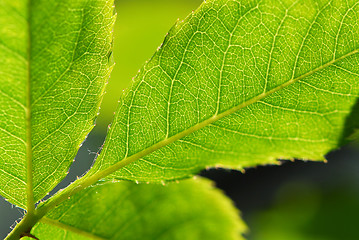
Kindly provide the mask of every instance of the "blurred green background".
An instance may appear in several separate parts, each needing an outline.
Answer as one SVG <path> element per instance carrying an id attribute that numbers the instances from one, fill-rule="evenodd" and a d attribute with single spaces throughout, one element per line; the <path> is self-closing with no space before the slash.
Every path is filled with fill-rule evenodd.
<path id="1" fill-rule="evenodd" d="M 251 229 L 247 236 L 251 240 L 352 240 L 359 239 L 359 223 L 357 219 L 359 215 L 359 152 L 358 147 L 353 145 L 327 155 L 328 163 L 284 162 L 282 166 L 268 166 L 249 169 L 245 174 L 236 171 L 218 170 L 204 171 L 202 175 L 213 179 L 235 203 L 238 208 L 242 210 L 242 215 Z M 201 4 L 202 0 L 182 0 L 178 1 L 158 0 L 117 0 L 116 4 L 117 20 L 115 28 L 114 47 L 114 60 L 116 64 L 111 76 L 95 128 L 79 152 L 68 176 L 53 192 L 64 187 L 78 176 L 82 175 L 92 164 L 95 154 L 102 144 L 106 133 L 107 125 L 111 122 L 119 97 L 145 61 L 149 59 L 163 40 L 167 32 L 178 18 L 182 19 Z M 0 240 L 5 237 L 14 221 L 22 216 L 23 210 L 14 207 L 0 197 Z"/>

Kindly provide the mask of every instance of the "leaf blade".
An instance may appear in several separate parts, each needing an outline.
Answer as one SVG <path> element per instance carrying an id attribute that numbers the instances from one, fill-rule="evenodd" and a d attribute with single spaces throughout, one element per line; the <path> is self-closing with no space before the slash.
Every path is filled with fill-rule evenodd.
<path id="1" fill-rule="evenodd" d="M 127 182 L 101 184 L 86 189 L 50 212 L 46 220 L 34 227 L 32 234 L 40 238 L 46 238 L 48 233 L 54 239 L 60 238 L 69 239 L 76 236 L 76 239 L 137 239 L 141 238 L 152 239 L 194 239 L 207 236 L 213 239 L 242 239 L 240 235 L 246 230 L 245 225 L 240 221 L 236 210 L 228 199 L 216 189 L 213 188 L 207 180 L 189 180 L 176 184 L 171 184 L 167 186 L 155 185 L 138 185 Z M 75 227 L 78 234 L 72 233 Z M 59 226 L 63 231 L 54 229 Z M 53 235 L 56 231 L 60 235 Z M 86 236 L 89 232 L 93 236 Z"/>
<path id="2" fill-rule="evenodd" d="M 340 145 L 343 129 L 359 95 L 357 62 L 359 45 L 355 38 L 358 34 L 358 4 L 354 1 L 347 4 L 342 1 L 307 1 L 278 3 L 274 6 L 268 1 L 255 2 L 221 1 L 209 1 L 185 20 L 172 28 L 163 45 L 139 73 L 134 82 L 123 98 L 102 151 L 90 174 L 105 175 L 124 167 L 109 178 L 145 181 L 170 180 L 187 177 L 206 167 L 220 166 L 239 169 L 260 164 L 276 163 L 277 159 L 289 159 L 293 158 L 323 160 L 326 153 Z M 333 16 L 341 21 L 326 25 Z M 320 126 L 313 130 L 312 125 Z M 230 109 L 240 110 L 232 113 Z M 355 128 L 354 123 L 349 129 Z M 203 125 L 203 129 L 196 128 Z"/>
<path id="3" fill-rule="evenodd" d="M 3 112 L 0 124 L 2 131 L 0 138 L 3 144 L 0 165 L 0 173 L 1 177 L 0 186 L 1 195 L 20 207 L 29 209 L 64 178 L 71 163 L 81 143 L 93 127 L 110 69 L 108 65 L 108 55 L 111 50 L 113 17 L 113 7 L 111 1 L 99 0 L 90 4 L 86 1 L 38 1 L 31 1 L 1 2 L 2 12 L 0 22 L 4 22 L 0 42 L 10 44 L 9 51 L 2 51 L 0 58 L 1 86 L 1 103 L 6 107 Z M 10 59 L 19 59 L 22 55 L 21 62 L 14 62 Z"/>

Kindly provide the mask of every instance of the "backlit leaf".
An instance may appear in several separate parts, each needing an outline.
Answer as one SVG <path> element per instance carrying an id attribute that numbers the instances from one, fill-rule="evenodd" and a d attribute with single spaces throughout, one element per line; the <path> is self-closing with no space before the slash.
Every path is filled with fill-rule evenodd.
<path id="1" fill-rule="evenodd" d="M 66 176 L 68 169 L 85 137 L 93 127 L 109 72 L 108 57 L 110 53 L 112 39 L 111 32 L 114 21 L 112 0 L 79 1 L 33 0 L 1 0 L 0 5 L 0 117 L 0 194 L 12 203 L 24 208 L 27 202 L 32 205 L 39 200 Z"/>
<path id="2" fill-rule="evenodd" d="M 359 66 L 359 2 L 355 0 L 344 1 L 340 0 L 263 1 L 213 0 L 204 2 L 201 7 L 183 21 L 177 23 L 170 31 L 163 44 L 138 74 L 133 83 L 122 99 L 101 154 L 97 160 L 91 174 L 105 175 L 110 172 L 116 172 L 109 177 L 142 181 L 157 181 L 177 179 L 191 176 L 204 168 L 217 166 L 238 169 L 263 164 L 277 163 L 277 159 L 298 159 L 324 160 L 324 155 L 342 144 L 358 124 Z"/>

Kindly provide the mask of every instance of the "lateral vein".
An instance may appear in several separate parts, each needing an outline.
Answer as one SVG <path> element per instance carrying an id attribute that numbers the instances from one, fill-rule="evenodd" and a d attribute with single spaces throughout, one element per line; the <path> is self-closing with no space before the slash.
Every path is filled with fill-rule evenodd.
<path id="1" fill-rule="evenodd" d="M 51 219 L 46 217 L 44 217 L 39 221 L 41 222 L 45 224 L 46 224 L 58 227 L 65 230 L 87 237 L 91 239 L 98 240 L 104 240 L 107 238 L 103 238 L 94 234 L 77 228 L 60 222 L 56 220 Z"/>

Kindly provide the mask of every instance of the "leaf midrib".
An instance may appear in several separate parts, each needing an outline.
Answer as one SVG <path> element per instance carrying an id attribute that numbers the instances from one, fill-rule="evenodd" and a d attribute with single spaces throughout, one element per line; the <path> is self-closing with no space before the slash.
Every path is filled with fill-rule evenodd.
<path id="1" fill-rule="evenodd" d="M 34 195 L 33 190 L 33 169 L 32 158 L 31 127 L 32 129 L 31 122 L 31 8 L 32 2 L 33 1 L 29 0 L 27 7 L 27 36 L 28 34 L 27 42 L 27 69 L 26 90 L 25 88 L 26 102 L 25 111 L 26 121 L 25 125 L 26 137 L 25 143 L 26 147 L 26 191 L 27 201 L 26 199 L 27 211 L 29 214 L 33 213 L 35 209 Z"/>

